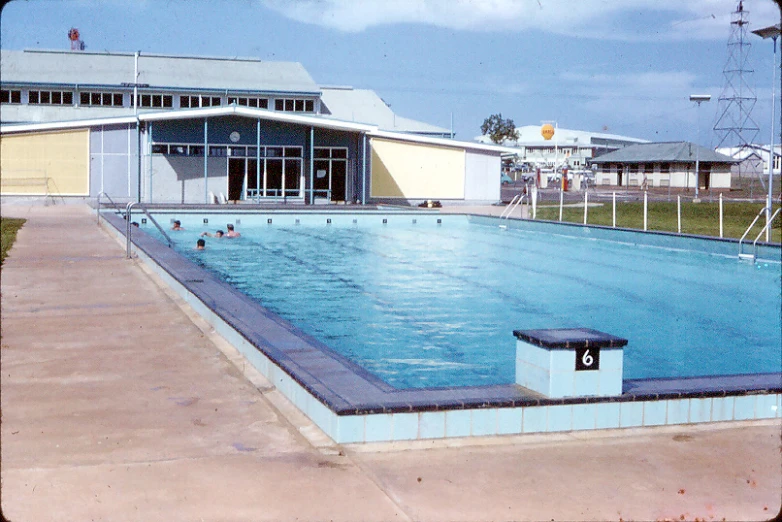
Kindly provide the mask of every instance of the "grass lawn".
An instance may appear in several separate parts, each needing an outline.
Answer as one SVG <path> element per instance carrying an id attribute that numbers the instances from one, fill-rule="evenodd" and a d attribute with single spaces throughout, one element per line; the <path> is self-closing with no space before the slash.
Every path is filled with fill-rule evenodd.
<path id="1" fill-rule="evenodd" d="M 16 234 L 25 222 L 25 219 L 5 218 L 0 217 L 0 230 L 1 234 L 0 241 L 0 266 L 1 266 L 16 238 Z"/>
<path id="2" fill-rule="evenodd" d="M 682 233 L 719 237 L 719 203 L 702 202 L 698 203 L 683 202 L 681 208 Z M 740 238 L 759 211 L 764 207 L 761 203 L 723 202 L 723 224 L 724 238 Z M 649 202 L 647 219 L 648 230 L 674 232 L 678 230 L 676 202 Z M 643 229 L 643 202 L 617 202 L 616 211 L 616 227 Z M 612 203 L 608 202 L 601 206 L 589 207 L 587 224 L 612 226 Z M 563 207 L 563 222 L 583 223 L 584 211 L 583 207 Z M 559 217 L 559 207 L 546 205 L 537 209 L 537 219 L 557 221 Z M 772 223 L 771 241 L 779 243 L 782 239 L 782 212 Z M 761 217 L 747 237 L 752 242 L 765 224 L 765 217 Z M 775 205 L 774 210 L 780 207 Z"/>

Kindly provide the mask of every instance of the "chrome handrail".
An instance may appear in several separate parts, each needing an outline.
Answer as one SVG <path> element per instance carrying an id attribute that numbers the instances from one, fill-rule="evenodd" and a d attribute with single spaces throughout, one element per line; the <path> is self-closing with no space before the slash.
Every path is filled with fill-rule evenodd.
<path id="1" fill-rule="evenodd" d="M 781 207 L 775 211 L 771 217 L 758 234 L 753 242 L 753 249 L 754 257 L 757 258 L 757 243 L 759 239 L 764 232 L 769 228 L 776 217 L 782 209 Z M 765 207 L 763 211 L 766 211 Z"/>
<path id="2" fill-rule="evenodd" d="M 499 219 L 508 219 L 513 212 L 519 205 L 523 203 L 523 202 L 527 196 L 526 194 L 519 194 L 514 197 L 506 208 L 507 214 L 504 210 Z"/>
<path id="3" fill-rule="evenodd" d="M 126 209 L 126 257 L 131 260 L 132 230 L 133 226 L 131 220 L 133 207 L 137 205 L 140 210 L 142 210 L 147 217 L 157 228 L 165 238 L 167 240 L 169 249 L 172 246 L 173 242 L 169 236 L 159 224 L 149 213 L 145 206 L 138 202 L 128 202 Z"/>
<path id="4" fill-rule="evenodd" d="M 117 205 L 110 196 L 110 195 L 105 192 L 100 192 L 97 196 L 97 224 L 100 225 L 101 217 L 101 196 L 104 195 L 111 202 L 115 209 L 118 214 L 121 212 L 117 209 Z"/>
<path id="5" fill-rule="evenodd" d="M 738 254 L 739 258 L 748 257 L 743 252 L 743 243 L 746 237 L 754 226 L 758 220 L 766 211 L 766 207 L 762 208 L 746 230 L 742 236 L 739 241 L 739 250 Z"/>

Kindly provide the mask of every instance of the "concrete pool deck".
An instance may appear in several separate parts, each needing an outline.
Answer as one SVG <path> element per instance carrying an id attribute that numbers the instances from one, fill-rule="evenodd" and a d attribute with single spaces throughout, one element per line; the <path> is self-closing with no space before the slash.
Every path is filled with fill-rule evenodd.
<path id="1" fill-rule="evenodd" d="M 659 520 L 760 520 L 773 518 L 780 510 L 782 467 L 780 420 L 460 440 L 339 446 L 330 442 L 259 375 L 138 262 L 125 259 L 124 247 L 97 226 L 94 213 L 84 205 L 46 207 L 4 206 L 3 216 L 28 219 L 2 269 L 1 432 L 0 492 L 3 515 L 10 520 Z"/>

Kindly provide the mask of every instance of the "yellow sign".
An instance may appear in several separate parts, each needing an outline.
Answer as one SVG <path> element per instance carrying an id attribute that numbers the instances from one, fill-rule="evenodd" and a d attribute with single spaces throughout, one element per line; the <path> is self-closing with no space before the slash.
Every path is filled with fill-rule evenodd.
<path id="1" fill-rule="evenodd" d="M 553 125 L 549 124 L 544 124 L 541 128 L 541 135 L 543 136 L 545 140 L 550 140 L 553 136 L 555 132 Z"/>

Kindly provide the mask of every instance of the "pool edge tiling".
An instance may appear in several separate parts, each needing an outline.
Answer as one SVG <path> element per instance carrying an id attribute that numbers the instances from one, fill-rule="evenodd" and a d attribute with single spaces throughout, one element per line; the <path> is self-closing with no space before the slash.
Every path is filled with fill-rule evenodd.
<path id="1" fill-rule="evenodd" d="M 782 373 L 741 376 L 624 380 L 622 395 L 603 397 L 569 397 L 552 399 L 513 384 L 487 386 L 396 390 L 227 284 L 145 233 L 134 231 L 133 239 L 137 255 L 198 313 L 202 316 L 285 396 L 337 443 L 371 442 L 603 429 L 757 419 L 780 418 L 782 409 Z M 124 238 L 125 220 L 108 212 L 105 216 L 117 236 Z"/>

